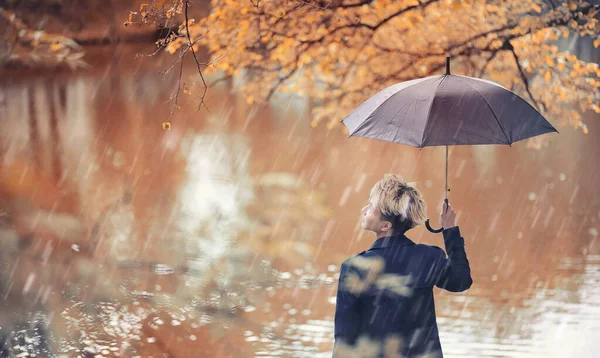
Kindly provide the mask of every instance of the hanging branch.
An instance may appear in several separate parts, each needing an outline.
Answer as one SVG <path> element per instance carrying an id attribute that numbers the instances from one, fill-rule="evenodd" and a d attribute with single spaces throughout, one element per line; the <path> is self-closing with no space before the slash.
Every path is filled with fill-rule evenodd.
<path id="1" fill-rule="evenodd" d="M 201 64 L 198 59 L 190 36 L 189 25 L 188 9 L 189 5 L 189 0 L 185 0 L 184 7 L 185 25 L 186 31 L 186 35 L 188 43 L 189 48 L 191 48 L 192 53 L 197 69 L 199 75 L 202 81 L 204 88 L 202 95 L 200 98 L 200 103 L 198 107 L 198 111 L 203 106 L 208 109 L 205 103 L 205 97 L 208 90 L 208 87 L 201 69 Z M 181 78 L 181 72 L 180 75 Z"/>
<path id="2" fill-rule="evenodd" d="M 529 82 L 519 61 L 519 59 L 510 41 L 506 41 L 505 44 L 511 52 L 515 61 L 517 67 L 520 74 L 521 79 L 524 85 L 526 91 L 531 100 L 535 106 L 539 111 L 540 107 L 540 106 L 535 99 L 530 90 Z M 546 106 L 542 103 L 544 111 L 546 111 Z"/>

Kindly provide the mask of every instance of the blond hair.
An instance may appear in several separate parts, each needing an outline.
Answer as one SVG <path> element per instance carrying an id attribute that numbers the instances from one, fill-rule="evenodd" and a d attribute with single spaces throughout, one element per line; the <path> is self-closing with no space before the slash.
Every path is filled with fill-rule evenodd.
<path id="1" fill-rule="evenodd" d="M 397 229 L 396 225 L 401 222 L 405 222 L 408 226 L 408 230 L 424 223 L 427 217 L 426 213 L 427 209 L 426 204 L 419 190 L 415 187 L 415 183 L 407 183 L 401 176 L 393 174 L 385 174 L 383 178 L 374 185 L 370 193 L 370 199 L 382 215 L 392 219 L 392 224 L 393 229 Z M 401 220 L 393 220 L 395 218 Z"/>

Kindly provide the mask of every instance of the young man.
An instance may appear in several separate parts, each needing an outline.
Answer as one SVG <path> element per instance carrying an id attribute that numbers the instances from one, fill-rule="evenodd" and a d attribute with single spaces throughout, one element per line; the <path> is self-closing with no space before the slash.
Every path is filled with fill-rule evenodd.
<path id="1" fill-rule="evenodd" d="M 335 318 L 335 343 L 333 357 L 338 358 L 352 357 L 437 358 L 443 357 L 437 329 L 433 293 L 434 286 L 453 292 L 466 291 L 472 284 L 469 265 L 464 248 L 464 241 L 455 223 L 456 213 L 445 202 L 441 214 L 445 247 L 449 258 L 440 247 L 416 244 L 404 235 L 406 231 L 424 223 L 426 219 L 426 205 L 420 192 L 397 175 L 387 174 L 371 190 L 369 202 L 362 210 L 362 228 L 376 234 L 376 240 L 368 250 L 346 260 L 342 263 L 337 295 Z"/>

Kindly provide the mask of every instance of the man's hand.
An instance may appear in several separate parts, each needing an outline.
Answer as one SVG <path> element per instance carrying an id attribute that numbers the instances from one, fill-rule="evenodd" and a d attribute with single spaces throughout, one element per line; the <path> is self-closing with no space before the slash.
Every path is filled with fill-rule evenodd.
<path id="1" fill-rule="evenodd" d="M 448 229 L 456 226 L 456 214 L 452 208 L 450 204 L 448 204 L 444 201 L 442 208 L 442 211 L 440 215 L 440 220 L 441 224 L 444 229 Z"/>

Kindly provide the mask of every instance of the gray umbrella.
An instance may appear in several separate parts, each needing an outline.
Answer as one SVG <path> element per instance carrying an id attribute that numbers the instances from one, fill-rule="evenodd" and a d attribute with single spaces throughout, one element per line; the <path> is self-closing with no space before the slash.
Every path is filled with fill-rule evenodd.
<path id="1" fill-rule="evenodd" d="M 450 74 L 450 60 L 448 56 L 446 74 L 418 79 L 396 84 L 382 90 L 367 100 L 342 121 L 350 131 L 350 137 L 356 136 L 409 145 L 421 148 L 429 146 L 446 146 L 446 181 L 445 200 L 448 204 L 448 145 L 511 144 L 520 140 L 551 132 L 558 132 L 540 113 L 527 102 L 516 94 L 496 83 L 490 81 L 463 76 Z M 444 228 L 433 230 L 427 220 L 426 225 L 431 232 L 441 232 Z"/>

